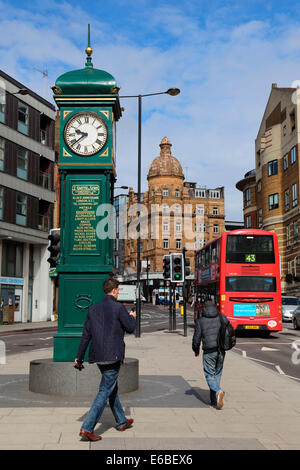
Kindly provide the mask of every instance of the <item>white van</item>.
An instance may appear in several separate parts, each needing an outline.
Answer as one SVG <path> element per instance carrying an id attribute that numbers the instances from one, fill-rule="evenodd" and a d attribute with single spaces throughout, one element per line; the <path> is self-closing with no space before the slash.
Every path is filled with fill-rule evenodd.
<path id="1" fill-rule="evenodd" d="M 137 290 L 136 285 L 131 285 L 119 284 L 119 290 L 118 301 L 123 302 L 136 302 L 136 298 Z M 144 303 L 147 300 L 141 294 L 141 299 Z"/>
<path id="2" fill-rule="evenodd" d="M 283 321 L 292 321 L 292 315 L 293 313 L 297 308 L 300 304 L 300 302 L 298 298 L 294 296 L 282 296 L 282 317 Z"/>

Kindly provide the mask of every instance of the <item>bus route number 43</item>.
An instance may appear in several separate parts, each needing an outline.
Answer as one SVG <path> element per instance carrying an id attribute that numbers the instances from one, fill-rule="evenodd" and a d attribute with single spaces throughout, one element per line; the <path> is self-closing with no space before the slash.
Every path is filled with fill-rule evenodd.
<path id="1" fill-rule="evenodd" d="M 247 254 L 245 257 L 245 261 L 248 262 L 254 262 L 255 264 L 256 260 L 256 255 L 254 254 Z"/>

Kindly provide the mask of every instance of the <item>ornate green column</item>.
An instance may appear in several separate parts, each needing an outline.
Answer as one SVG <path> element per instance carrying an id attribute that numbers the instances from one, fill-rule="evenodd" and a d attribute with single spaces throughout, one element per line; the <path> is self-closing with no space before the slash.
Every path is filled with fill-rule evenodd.
<path id="1" fill-rule="evenodd" d="M 104 204 L 112 204 L 112 188 L 116 179 L 114 145 L 115 122 L 122 116 L 118 94 L 119 89 L 113 76 L 107 72 L 94 68 L 91 59 L 92 49 L 88 43 L 85 68 L 68 72 L 60 76 L 53 87 L 54 99 L 60 110 L 60 149 L 58 162 L 60 175 L 60 217 L 61 221 L 60 258 L 57 267 L 59 279 L 58 330 L 54 338 L 54 361 L 74 361 L 81 336 L 83 326 L 89 306 L 102 300 L 104 294 L 102 287 L 103 282 L 109 275 L 113 266 L 113 240 L 107 236 L 101 222 L 107 215 L 101 210 Z"/>

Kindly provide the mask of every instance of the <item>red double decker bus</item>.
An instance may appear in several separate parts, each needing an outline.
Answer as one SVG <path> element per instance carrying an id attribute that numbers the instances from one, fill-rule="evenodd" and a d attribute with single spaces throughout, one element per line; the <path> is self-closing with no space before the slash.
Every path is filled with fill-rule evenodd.
<path id="1" fill-rule="evenodd" d="M 242 229 L 233 231 L 225 232 L 218 238 L 206 245 L 195 253 L 195 307 L 194 316 L 195 320 L 200 316 L 205 300 L 210 299 L 215 301 L 221 313 L 225 314 L 236 330 L 249 329 L 262 330 L 268 333 L 282 330 L 281 288 L 280 281 L 280 264 L 277 235 L 274 233 L 256 229 Z"/>

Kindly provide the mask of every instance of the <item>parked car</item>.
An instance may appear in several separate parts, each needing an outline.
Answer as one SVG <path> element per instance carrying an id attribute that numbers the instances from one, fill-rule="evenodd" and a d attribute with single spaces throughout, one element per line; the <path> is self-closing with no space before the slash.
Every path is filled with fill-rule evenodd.
<path id="1" fill-rule="evenodd" d="M 300 327 L 300 307 L 298 307 L 292 314 L 292 320 L 293 328 L 295 329 L 299 329 Z"/>
<path id="2" fill-rule="evenodd" d="M 300 304 L 300 302 L 298 298 L 293 296 L 282 296 L 282 317 L 283 321 L 291 321 L 292 319 L 292 315 L 293 311 L 297 309 L 297 308 Z"/>

